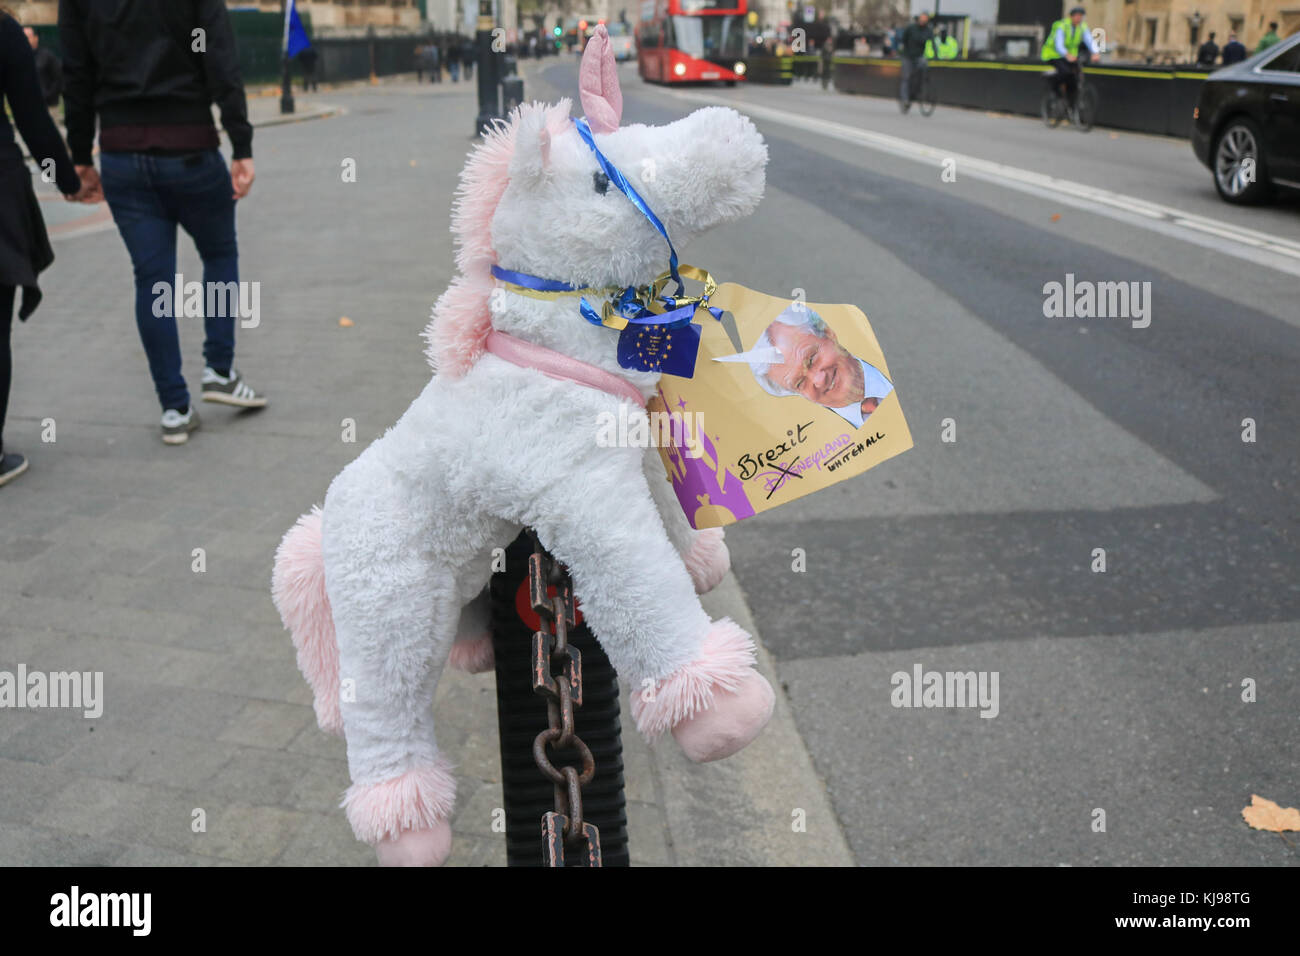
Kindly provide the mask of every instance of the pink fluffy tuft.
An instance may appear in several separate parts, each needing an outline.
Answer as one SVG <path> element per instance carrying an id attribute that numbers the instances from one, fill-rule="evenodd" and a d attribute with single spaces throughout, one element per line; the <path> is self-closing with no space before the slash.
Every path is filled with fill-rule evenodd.
<path id="1" fill-rule="evenodd" d="M 686 553 L 682 556 L 697 593 L 704 594 L 714 589 L 725 576 L 729 569 L 729 552 L 725 543 L 723 528 L 710 528 L 698 531 L 693 537 L 691 545 Z"/>
<path id="2" fill-rule="evenodd" d="M 435 371 L 454 378 L 463 376 L 483 354 L 486 337 L 491 328 L 489 305 L 493 284 L 489 269 L 497 262 L 491 236 L 491 222 L 509 182 L 509 172 L 520 118 L 532 112 L 543 111 L 546 130 L 553 136 L 563 132 L 569 122 L 570 100 L 564 99 L 551 106 L 539 103 L 522 104 L 504 121 L 495 122 L 471 153 L 462 172 L 452 211 L 452 232 L 457 245 L 456 260 L 460 274 L 436 303 L 424 334 L 427 344 L 426 355 Z"/>
<path id="3" fill-rule="evenodd" d="M 652 740 L 681 721 L 709 708 L 713 701 L 715 687 L 725 691 L 735 691 L 755 663 L 756 655 L 751 637 L 728 617 L 715 622 L 701 644 L 700 656 L 668 677 L 659 681 L 654 688 L 654 700 L 643 700 L 644 690 L 634 690 L 631 699 L 631 711 L 638 730 L 646 737 Z"/>
<path id="4" fill-rule="evenodd" d="M 456 639 L 449 654 L 448 664 L 451 668 L 473 674 L 481 673 L 494 669 L 495 662 L 493 645 L 491 635 L 487 633 L 468 638 Z"/>
<path id="5" fill-rule="evenodd" d="M 353 784 L 347 791 L 341 804 L 358 839 L 373 846 L 387 838 L 395 838 L 404 831 L 432 829 L 437 822 L 449 819 L 455 800 L 455 781 L 450 764 L 440 756 L 434 763 L 413 769 L 396 777 L 379 783 L 364 785 Z"/>
<path id="6" fill-rule="evenodd" d="M 272 578 L 272 597 L 296 649 L 298 667 L 312 689 L 318 726 L 327 732 L 342 735 L 343 729 L 339 698 L 339 658 L 331 609 L 326 591 L 321 536 L 322 511 L 317 505 L 310 513 L 303 515 L 285 535 L 276 552 Z"/>

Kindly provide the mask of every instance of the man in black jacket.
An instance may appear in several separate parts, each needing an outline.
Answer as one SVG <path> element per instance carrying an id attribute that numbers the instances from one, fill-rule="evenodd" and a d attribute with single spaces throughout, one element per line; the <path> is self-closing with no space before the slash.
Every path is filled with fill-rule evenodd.
<path id="1" fill-rule="evenodd" d="M 59 31 L 64 54 L 66 124 L 71 155 L 86 189 L 102 190 L 133 262 L 136 288 L 136 322 L 162 409 L 162 441 L 180 445 L 199 424 L 182 371 L 175 305 L 187 313 L 192 297 L 175 288 L 177 225 L 193 237 L 204 266 L 204 347 L 203 400 L 246 408 L 263 407 L 267 400 L 247 385 L 233 365 L 235 318 L 253 319 L 240 305 L 253 300 L 239 283 L 234 203 L 247 195 L 254 179 L 250 126 L 232 31 L 224 0 L 59 0 Z M 234 156 L 228 172 L 210 110 L 215 101 L 232 144 Z M 98 116 L 102 183 L 91 154 Z"/>
<path id="2" fill-rule="evenodd" d="M 1238 41 L 1236 33 L 1229 34 L 1229 39 L 1223 48 L 1222 53 L 1222 64 L 1226 66 L 1239 62 L 1245 59 L 1248 53 L 1244 45 Z"/>
<path id="3" fill-rule="evenodd" d="M 1208 37 L 1207 41 L 1199 47 L 1197 57 L 1197 65 L 1203 67 L 1213 67 L 1219 55 L 1219 48 L 1215 41 L 1215 33 L 1211 32 Z"/>
<path id="4" fill-rule="evenodd" d="M 922 12 L 902 32 L 900 39 L 901 74 L 900 79 L 900 105 L 904 113 L 908 112 L 912 101 L 920 94 L 922 72 L 926 67 L 925 51 L 927 44 L 934 40 L 933 30 L 929 25 L 928 13 Z"/>

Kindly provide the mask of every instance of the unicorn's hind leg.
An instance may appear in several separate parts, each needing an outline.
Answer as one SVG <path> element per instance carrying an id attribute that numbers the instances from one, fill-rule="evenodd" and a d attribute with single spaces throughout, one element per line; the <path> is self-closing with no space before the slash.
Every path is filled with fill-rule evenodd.
<path id="1" fill-rule="evenodd" d="M 721 582 L 730 568 L 729 553 L 722 528 L 711 528 L 698 531 L 692 528 L 683 511 L 665 471 L 657 448 L 651 447 L 643 455 L 642 464 L 651 493 L 670 540 L 682 559 L 691 577 L 696 593 L 701 594 L 709 592 Z"/>
<path id="2" fill-rule="evenodd" d="M 352 781 L 343 805 L 357 838 L 376 847 L 381 863 L 392 865 L 440 865 L 450 851 L 450 818 L 455 796 L 454 778 L 436 743 L 432 707 L 436 685 L 455 636 L 460 604 L 452 570 L 439 564 L 429 548 L 428 524 L 407 513 L 408 503 L 337 496 L 331 488 L 323 529 L 326 581 L 338 641 L 341 709 Z"/>
<path id="3" fill-rule="evenodd" d="M 494 666 L 494 655 L 490 627 L 489 593 L 485 586 L 477 596 L 468 602 L 461 610 L 454 643 L 447 664 L 454 669 L 476 674 L 492 670 Z"/>

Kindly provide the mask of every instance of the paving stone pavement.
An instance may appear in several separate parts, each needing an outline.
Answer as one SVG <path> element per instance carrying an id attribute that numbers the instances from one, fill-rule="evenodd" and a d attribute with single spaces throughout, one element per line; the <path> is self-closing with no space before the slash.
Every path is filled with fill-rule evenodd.
<path id="1" fill-rule="evenodd" d="M 259 130 L 254 141 L 259 178 L 239 208 L 242 280 L 261 282 L 261 324 L 239 332 L 238 365 L 272 403 L 261 413 L 202 406 L 203 426 L 184 447 L 160 444 L 157 406 L 133 323 L 129 261 L 115 230 L 74 232 L 56 239 L 57 262 L 43 277 L 46 302 L 14 335 L 15 378 L 6 443 L 31 457 L 31 472 L 0 492 L 0 671 L 103 671 L 105 709 L 96 720 L 68 710 L 0 710 L 0 865 L 371 865 L 374 852 L 355 840 L 337 803 L 348 782 L 343 743 L 316 729 L 306 686 L 268 595 L 272 556 L 281 533 L 323 494 L 330 478 L 399 416 L 430 375 L 418 335 L 453 270 L 448 213 L 456 174 L 472 141 L 473 88 L 399 81 L 299 96 L 299 109 L 331 117 Z M 691 768 L 669 742 L 651 751 L 625 726 L 631 849 L 636 864 L 852 863 L 845 841 L 781 694 L 777 714 L 765 736 L 735 760 Z M 490 826 L 501 799 L 492 680 L 447 672 L 435 703 L 442 746 L 459 768 L 454 865 L 504 864 L 504 838 Z M 709 600 L 710 612 L 753 625 L 738 585 L 730 577 Z M 190 383 L 201 371 L 201 325 L 181 322 Z M 183 239 L 179 271 L 193 279 L 202 271 L 191 244 Z M 273 98 L 253 98 L 254 120 L 275 119 Z M 342 183 L 341 165 L 356 160 L 357 182 Z M 356 442 L 341 440 L 347 419 L 355 423 Z M 791 825 L 803 810 L 806 832 Z"/>

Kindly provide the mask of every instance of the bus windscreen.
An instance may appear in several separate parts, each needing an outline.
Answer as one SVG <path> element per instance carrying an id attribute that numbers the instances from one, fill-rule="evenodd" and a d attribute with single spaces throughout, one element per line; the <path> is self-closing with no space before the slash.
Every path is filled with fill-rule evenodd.
<path id="1" fill-rule="evenodd" d="M 672 22 L 675 46 L 685 54 L 700 59 L 707 59 L 715 57 L 740 58 L 745 55 L 744 16 L 714 16 L 706 17 L 684 16 L 672 16 Z"/>
<path id="2" fill-rule="evenodd" d="M 679 9 L 684 13 L 694 13 L 707 10 L 736 10 L 740 12 L 742 8 L 739 0 L 679 0 Z"/>

